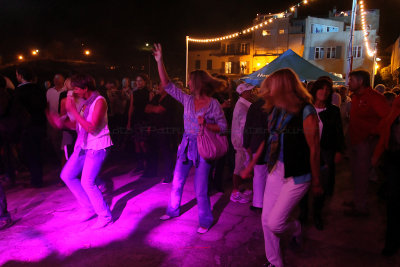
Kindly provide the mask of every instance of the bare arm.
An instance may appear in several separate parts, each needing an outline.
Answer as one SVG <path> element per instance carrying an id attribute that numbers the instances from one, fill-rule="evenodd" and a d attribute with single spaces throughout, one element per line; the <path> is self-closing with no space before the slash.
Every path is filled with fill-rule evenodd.
<path id="1" fill-rule="evenodd" d="M 71 108 L 67 102 L 67 109 L 75 118 L 77 122 L 78 123 L 89 133 L 95 133 L 98 129 L 102 123 L 102 122 L 107 111 L 107 105 L 105 100 L 103 99 L 99 99 L 101 100 L 96 101 L 93 111 L 92 120 L 91 122 L 87 121 L 84 117 L 80 115 L 76 109 L 74 101 L 73 103 L 73 104 L 75 108 Z M 73 101 L 73 98 L 72 98 L 67 101 L 72 101 Z"/>
<path id="2" fill-rule="evenodd" d="M 61 100 L 60 107 L 60 116 L 62 116 L 66 115 L 67 111 L 66 110 L 66 98 L 64 98 Z"/>
<path id="3" fill-rule="evenodd" d="M 145 113 L 151 113 L 160 114 L 166 112 L 166 110 L 163 106 L 159 105 L 158 106 L 147 104 L 149 105 L 146 105 L 145 109 Z"/>
<path id="4" fill-rule="evenodd" d="M 161 86 L 163 87 L 167 86 L 169 82 L 169 78 L 164 65 L 162 54 L 162 49 L 161 44 L 154 44 L 153 54 L 157 63 L 159 75 L 160 76 Z"/>
<path id="5" fill-rule="evenodd" d="M 69 118 L 65 119 L 63 119 L 57 114 L 46 111 L 46 115 L 49 122 L 52 126 L 53 127 L 59 129 L 63 129 L 67 128 L 73 130 L 77 129 L 76 128 L 76 122 L 74 121 L 69 120 Z"/>
<path id="6" fill-rule="evenodd" d="M 131 127 L 132 116 L 134 109 L 134 105 L 133 92 L 130 97 L 130 105 L 129 107 L 128 116 L 127 129 L 130 129 Z"/>
<path id="7" fill-rule="evenodd" d="M 322 190 L 320 182 L 320 145 L 319 128 L 318 119 L 316 114 L 312 114 L 307 117 L 303 122 L 303 127 L 305 131 L 305 137 L 310 150 L 310 160 L 312 180 L 312 187 L 313 193 L 318 195 L 322 193 Z"/>
<path id="8" fill-rule="evenodd" d="M 254 156 L 250 157 L 251 160 L 250 161 L 248 166 L 242 171 L 241 171 L 240 175 L 243 179 L 250 178 L 250 177 L 255 165 L 256 165 L 260 158 L 264 149 L 265 145 L 265 141 L 263 141 L 259 146 Z M 247 152 L 250 154 L 252 153 Z"/>
<path id="9" fill-rule="evenodd" d="M 63 122 L 63 127 L 66 128 L 73 130 L 76 130 L 76 122 L 74 121 L 72 121 L 68 119 Z"/>

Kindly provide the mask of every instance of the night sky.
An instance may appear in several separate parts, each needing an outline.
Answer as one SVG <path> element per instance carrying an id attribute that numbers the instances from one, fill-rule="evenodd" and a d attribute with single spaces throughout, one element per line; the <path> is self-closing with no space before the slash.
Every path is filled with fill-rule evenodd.
<path id="1" fill-rule="evenodd" d="M 110 1 L 32 0 L 0 0 L 0 33 L 2 37 L 0 44 L 0 53 L 5 61 L 14 59 L 18 53 L 28 53 L 30 49 L 37 48 L 43 53 L 52 53 L 61 58 L 78 57 L 83 48 L 90 48 L 97 61 L 102 61 L 112 64 L 134 64 L 137 58 L 141 57 L 140 48 L 147 42 L 151 43 L 155 41 L 163 43 L 169 57 L 181 60 L 184 56 L 185 36 L 189 35 L 195 37 L 212 37 L 236 31 L 250 25 L 257 13 L 279 12 L 296 3 L 296 1 L 280 0 L 266 0 L 240 1 L 236 0 L 170 1 L 134 1 L 118 0 Z M 400 0 L 366 0 L 367 8 L 381 8 L 381 38 L 380 49 L 385 48 L 394 42 L 400 34 Z M 299 16 L 316 15 L 327 16 L 329 10 L 336 6 L 338 10 L 351 10 L 351 0 L 311 0 L 307 7 L 299 9 Z"/>

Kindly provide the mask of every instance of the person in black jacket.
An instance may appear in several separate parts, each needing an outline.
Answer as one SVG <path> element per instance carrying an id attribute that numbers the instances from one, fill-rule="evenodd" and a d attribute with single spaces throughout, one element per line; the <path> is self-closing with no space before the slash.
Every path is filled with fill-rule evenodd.
<path id="1" fill-rule="evenodd" d="M 6 175 L 8 175 L 12 183 L 16 181 L 14 179 L 15 173 L 14 169 L 10 165 L 9 159 L 11 155 L 10 155 L 9 151 L 10 141 L 8 137 L 7 131 L 10 121 L 8 120 L 10 111 L 9 110 L 9 104 L 11 97 L 6 88 L 6 81 L 4 77 L 0 75 L 0 145 L 3 151 L 2 156 L 6 170 Z M 12 223 L 11 217 L 7 209 L 7 203 L 6 196 L 1 183 L 0 184 L 0 230 L 4 229 L 10 226 Z"/>
<path id="2" fill-rule="evenodd" d="M 20 112 L 22 112 L 26 115 L 25 119 L 22 123 L 22 130 L 20 139 L 23 155 L 31 175 L 31 186 L 37 188 L 42 187 L 43 183 L 43 171 L 41 151 L 42 144 L 46 131 L 46 117 L 45 113 L 47 102 L 45 92 L 36 84 L 32 82 L 34 77 L 33 73 L 30 69 L 22 67 L 18 67 L 16 71 L 16 75 L 19 85 L 15 90 L 14 104 L 20 108 Z"/>
<path id="3" fill-rule="evenodd" d="M 311 91 L 314 101 L 314 105 L 319 118 L 321 157 L 321 182 L 325 193 L 321 197 L 314 198 L 313 205 L 314 222 L 315 226 L 318 230 L 323 230 L 323 223 L 321 214 L 324 205 L 325 197 L 333 195 L 335 183 L 335 174 L 336 162 L 340 161 L 341 155 L 343 154 L 345 147 L 345 142 L 342 125 L 340 110 L 337 106 L 333 105 L 331 100 L 333 92 L 333 86 L 332 81 L 327 78 L 319 78 L 313 85 Z M 308 214 L 307 204 L 308 200 L 307 194 L 302 201 L 301 206 L 302 206 L 301 221 L 305 222 Z"/>
<path id="4" fill-rule="evenodd" d="M 250 106 L 247 114 L 246 121 L 244 129 L 243 138 L 243 146 L 247 151 L 251 159 L 257 151 L 262 142 L 268 139 L 268 112 L 264 109 L 265 104 L 265 100 L 262 98 L 260 98 Z M 268 171 L 266 163 L 264 159 L 265 157 L 265 148 L 263 154 L 258 161 L 254 167 L 253 190 L 253 202 L 249 209 L 254 210 L 252 211 L 262 210 L 264 193 L 267 175 Z"/>

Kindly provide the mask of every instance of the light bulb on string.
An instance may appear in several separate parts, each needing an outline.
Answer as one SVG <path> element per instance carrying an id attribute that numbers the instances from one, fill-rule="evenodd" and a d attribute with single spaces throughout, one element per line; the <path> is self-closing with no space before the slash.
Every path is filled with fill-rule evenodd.
<path id="1" fill-rule="evenodd" d="M 274 19 L 287 17 L 286 13 L 287 14 L 288 10 L 292 11 L 292 12 L 296 10 L 296 7 L 300 7 L 302 4 L 304 5 L 309 3 L 309 0 L 302 0 L 302 1 L 297 3 L 297 4 L 291 6 L 283 12 L 277 13 L 275 15 L 271 15 L 274 17 L 251 27 L 243 30 L 239 33 L 236 33 L 216 38 L 204 39 L 198 39 L 188 38 L 188 41 L 197 42 L 202 43 L 217 42 L 228 39 L 231 39 L 237 37 L 242 34 L 247 34 L 254 31 L 262 28 L 270 23 L 272 23 Z M 258 13 L 257 16 L 258 18 Z"/>

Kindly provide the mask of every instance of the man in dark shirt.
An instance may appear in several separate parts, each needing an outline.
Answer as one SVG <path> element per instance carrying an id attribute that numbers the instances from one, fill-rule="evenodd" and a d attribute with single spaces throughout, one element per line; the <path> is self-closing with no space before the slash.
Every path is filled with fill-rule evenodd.
<path id="1" fill-rule="evenodd" d="M 5 118 L 7 117 L 9 102 L 11 100 L 11 96 L 7 93 L 6 84 L 6 80 L 0 74 L 0 135 L 0 141 L 3 151 L 4 161 L 8 163 L 7 158 L 11 156 L 6 152 L 10 150 L 5 149 L 9 146 L 9 141 L 5 132 L 7 127 Z M 4 229 L 11 225 L 12 223 L 11 217 L 7 209 L 7 202 L 5 193 L 0 182 L 0 230 Z M 14 176 L 15 174 L 14 169 L 12 171 Z M 4 166 L 9 170 L 9 166 Z M 7 175 L 11 175 L 9 172 Z"/>
<path id="2" fill-rule="evenodd" d="M 136 80 L 137 88 L 131 95 L 128 117 L 127 130 L 133 130 L 135 146 L 136 154 L 136 159 L 138 164 L 137 169 L 140 170 L 145 169 L 145 172 L 152 172 L 152 170 L 148 168 L 147 164 L 149 160 L 151 160 L 149 153 L 148 144 L 148 126 L 147 115 L 145 112 L 145 106 L 149 103 L 150 99 L 150 89 L 148 88 L 149 80 L 146 74 L 142 74 L 137 76 Z"/>
<path id="3" fill-rule="evenodd" d="M 160 174 L 164 179 L 164 183 L 168 183 L 172 181 L 173 176 L 174 154 L 173 140 L 175 132 L 174 130 L 175 122 L 175 116 L 177 116 L 175 100 L 162 89 L 159 95 L 158 93 L 147 106 L 145 109 L 151 125 L 151 130 L 149 138 L 149 144 L 152 146 L 150 150 L 152 153 L 151 161 L 148 163 L 153 166 L 151 168 L 155 170 L 160 169 Z M 164 166 L 157 166 L 162 165 Z"/>
<path id="4" fill-rule="evenodd" d="M 243 136 L 243 146 L 246 150 L 249 155 L 250 159 L 257 151 L 262 142 L 266 140 L 268 136 L 268 113 L 264 109 L 265 102 L 264 99 L 259 99 L 250 106 L 247 113 Z M 253 189 L 253 204 L 249 209 L 256 211 L 262 209 L 263 205 L 263 199 L 266 181 L 266 179 L 268 172 L 266 162 L 264 162 L 264 156 L 262 155 L 257 163 L 254 168 Z"/>
<path id="5" fill-rule="evenodd" d="M 31 186 L 37 188 L 42 187 L 43 183 L 43 172 L 41 151 L 43 139 L 45 135 L 46 123 L 46 117 L 45 113 L 47 102 L 45 92 L 37 85 L 31 82 L 34 77 L 32 71 L 27 68 L 19 67 L 16 72 L 16 75 L 19 85 L 15 90 L 14 104 L 18 106 L 20 111 L 25 114 L 25 120 L 21 122 L 22 124 L 22 130 L 20 140 L 24 158 L 31 174 Z"/>

